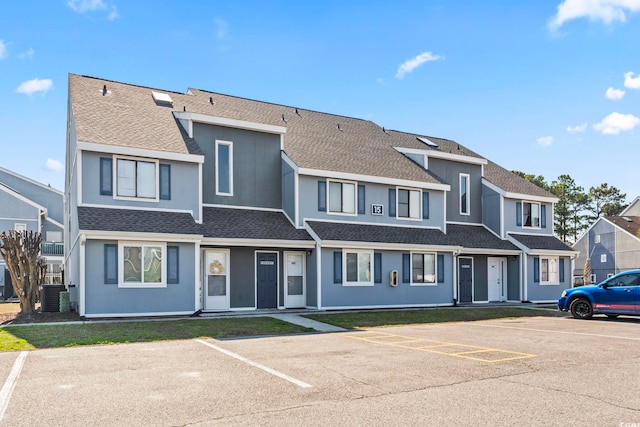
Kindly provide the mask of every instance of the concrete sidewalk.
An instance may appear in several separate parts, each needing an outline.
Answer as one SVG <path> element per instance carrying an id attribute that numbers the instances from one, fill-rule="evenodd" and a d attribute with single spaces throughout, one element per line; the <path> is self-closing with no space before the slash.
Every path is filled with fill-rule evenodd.
<path id="1" fill-rule="evenodd" d="M 317 321 L 301 316 L 295 314 L 287 313 L 277 313 L 275 314 L 270 314 L 267 316 L 274 318 L 290 323 L 309 328 L 313 329 L 320 332 L 341 332 L 346 331 L 346 329 Z"/>

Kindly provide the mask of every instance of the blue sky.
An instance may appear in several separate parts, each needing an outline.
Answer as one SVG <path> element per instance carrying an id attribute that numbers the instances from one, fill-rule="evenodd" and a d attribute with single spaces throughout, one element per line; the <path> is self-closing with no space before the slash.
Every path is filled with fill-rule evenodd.
<path id="1" fill-rule="evenodd" d="M 266 1 L 27 0 L 0 4 L 0 166 L 63 190 L 67 107 L 67 77 L 69 72 L 181 92 L 192 87 L 325 112 L 368 119 L 387 128 L 452 139 L 507 168 L 544 176 L 549 182 L 566 173 L 587 189 L 605 182 L 624 191 L 629 202 L 640 195 L 640 0 L 440 1 Z"/>

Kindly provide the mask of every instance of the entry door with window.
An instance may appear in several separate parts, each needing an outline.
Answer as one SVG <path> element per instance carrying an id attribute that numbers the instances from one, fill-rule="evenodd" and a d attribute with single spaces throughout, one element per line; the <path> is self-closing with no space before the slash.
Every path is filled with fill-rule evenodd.
<path id="1" fill-rule="evenodd" d="M 277 308 L 278 265 L 278 253 L 258 253 L 256 257 L 257 263 L 256 269 L 257 273 L 257 308 Z"/>
<path id="2" fill-rule="evenodd" d="M 459 294 L 458 298 L 460 303 L 468 303 L 472 302 L 473 296 L 473 258 L 458 258 L 459 272 L 458 271 L 459 285 Z"/>
<path id="3" fill-rule="evenodd" d="M 488 258 L 488 301 L 505 301 L 505 282 L 504 277 L 505 275 L 504 268 L 506 264 L 506 259 L 502 258 Z"/>
<path id="4" fill-rule="evenodd" d="M 305 252 L 291 252 L 289 253 L 285 253 L 285 276 L 286 280 L 285 295 L 285 308 L 303 308 L 306 306 L 305 271 Z"/>
<path id="5" fill-rule="evenodd" d="M 207 250 L 205 252 L 204 278 L 203 282 L 205 287 L 205 297 L 204 306 L 205 310 L 227 310 L 230 308 L 229 285 L 229 251 Z"/>

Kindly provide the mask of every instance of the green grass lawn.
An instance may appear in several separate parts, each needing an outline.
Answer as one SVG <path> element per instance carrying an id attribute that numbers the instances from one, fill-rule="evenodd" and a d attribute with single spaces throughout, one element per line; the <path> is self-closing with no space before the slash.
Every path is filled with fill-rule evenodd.
<path id="1" fill-rule="evenodd" d="M 384 310 L 332 313 L 311 314 L 304 317 L 348 329 L 400 325 L 407 324 L 470 321 L 503 318 L 540 316 L 566 316 L 559 311 L 541 310 L 524 308 L 504 307 L 493 307 L 481 308 L 476 307 L 472 308 L 435 308 L 408 310 Z"/>
<path id="2" fill-rule="evenodd" d="M 215 319 L 194 319 L 155 321 L 136 321 L 80 324 L 76 325 L 46 325 L 8 326 L 0 329 L 0 351 L 12 351 L 42 348 L 69 347 L 74 346 L 142 342 L 199 338 L 200 337 L 223 338 L 269 335 L 281 335 L 308 332 L 312 330 L 269 317 L 253 317 L 246 317 Z"/>

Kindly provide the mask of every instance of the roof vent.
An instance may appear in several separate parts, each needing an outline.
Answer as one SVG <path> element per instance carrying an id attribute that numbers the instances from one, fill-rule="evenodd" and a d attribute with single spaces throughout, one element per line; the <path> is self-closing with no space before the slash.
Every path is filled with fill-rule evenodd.
<path id="1" fill-rule="evenodd" d="M 285 114 L 282 114 L 282 120 L 286 125 L 287 121 L 285 117 Z"/>
<path id="2" fill-rule="evenodd" d="M 301 117 L 300 113 L 299 112 L 298 108 L 295 108 L 295 114 Z"/>
<path id="3" fill-rule="evenodd" d="M 384 133 L 389 134 L 388 130 L 384 127 L 382 127 L 383 134 Z"/>
<path id="4" fill-rule="evenodd" d="M 102 95 L 105 96 L 108 92 L 106 84 L 104 85 L 103 86 Z"/>
<path id="5" fill-rule="evenodd" d="M 342 129 L 340 124 L 338 122 L 337 127 L 337 129 L 342 132 L 344 132 L 344 130 Z"/>
<path id="6" fill-rule="evenodd" d="M 212 105 L 216 104 L 215 103 L 212 97 L 209 98 L 209 103 Z"/>
<path id="7" fill-rule="evenodd" d="M 622 219 L 628 222 L 633 222 L 633 220 L 625 216 L 623 216 Z"/>
<path id="8" fill-rule="evenodd" d="M 168 104 L 172 105 L 173 101 L 169 95 L 165 93 L 161 93 L 153 91 L 152 92 L 152 96 L 155 102 L 158 103 Z"/>
<path id="9" fill-rule="evenodd" d="M 438 144 L 437 144 L 430 140 L 426 138 L 422 137 L 417 137 L 418 140 L 423 143 L 429 146 L 434 148 L 438 148 L 439 147 Z"/>

